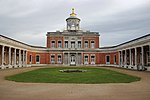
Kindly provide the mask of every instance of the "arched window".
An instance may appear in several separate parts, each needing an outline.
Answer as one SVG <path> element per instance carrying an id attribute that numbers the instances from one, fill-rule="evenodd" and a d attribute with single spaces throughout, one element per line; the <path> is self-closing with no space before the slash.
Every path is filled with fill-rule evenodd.
<path id="1" fill-rule="evenodd" d="M 53 55 L 51 55 L 51 64 L 54 64 L 55 62 L 55 56 Z"/>
<path id="2" fill-rule="evenodd" d="M 88 56 L 86 56 L 88 55 L 84 56 L 84 64 L 88 64 Z"/>
<path id="3" fill-rule="evenodd" d="M 106 64 L 110 64 L 110 55 L 106 55 Z"/>
<path id="4" fill-rule="evenodd" d="M 58 41 L 58 48 L 62 48 L 62 44 L 61 41 Z"/>
<path id="5" fill-rule="evenodd" d="M 40 64 L 40 56 L 38 55 L 36 55 L 36 64 Z"/>
<path id="6" fill-rule="evenodd" d="M 94 41 L 91 41 L 91 48 L 95 48 L 95 44 Z"/>
<path id="7" fill-rule="evenodd" d="M 55 41 L 51 41 L 51 48 L 55 48 Z"/>
<path id="8" fill-rule="evenodd" d="M 91 57 L 91 64 L 95 64 L 95 56 L 93 54 Z"/>
<path id="9" fill-rule="evenodd" d="M 84 44 L 84 48 L 88 48 L 88 41 L 85 41 Z"/>
<path id="10" fill-rule="evenodd" d="M 58 62 L 59 64 L 63 62 L 62 61 L 61 55 L 58 55 Z"/>

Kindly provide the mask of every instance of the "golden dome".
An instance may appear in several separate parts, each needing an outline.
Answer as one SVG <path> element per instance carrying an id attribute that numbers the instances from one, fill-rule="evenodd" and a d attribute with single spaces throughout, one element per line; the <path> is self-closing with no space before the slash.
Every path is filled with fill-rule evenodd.
<path id="1" fill-rule="evenodd" d="M 76 14 L 74 12 L 74 8 L 72 8 L 72 14 L 71 12 L 70 16 L 76 16 Z"/>

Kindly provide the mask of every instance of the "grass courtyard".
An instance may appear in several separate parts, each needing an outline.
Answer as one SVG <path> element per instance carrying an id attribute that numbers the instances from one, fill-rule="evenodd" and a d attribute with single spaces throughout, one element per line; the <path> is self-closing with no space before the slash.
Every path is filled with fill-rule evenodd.
<path id="1" fill-rule="evenodd" d="M 5 77 L 5 79 L 18 82 L 38 83 L 75 83 L 92 84 L 109 83 L 128 83 L 136 81 L 138 81 L 141 79 L 138 77 L 129 75 L 114 71 L 108 69 L 98 68 L 76 67 L 60 67 L 58 68 L 42 68 L 26 72 L 10 76 Z M 84 72 L 71 72 L 73 73 L 60 72 L 60 70 L 64 70 L 65 69 L 70 69 L 87 70 Z"/>

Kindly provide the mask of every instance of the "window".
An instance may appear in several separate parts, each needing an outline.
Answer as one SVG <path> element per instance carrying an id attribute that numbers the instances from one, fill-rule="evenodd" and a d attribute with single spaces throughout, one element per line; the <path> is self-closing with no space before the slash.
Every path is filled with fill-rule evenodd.
<path id="1" fill-rule="evenodd" d="M 75 42 L 73 40 L 71 43 L 71 48 L 75 48 Z"/>
<path id="2" fill-rule="evenodd" d="M 68 41 L 65 41 L 65 48 L 68 48 Z"/>
<path id="3" fill-rule="evenodd" d="M 78 48 L 81 48 L 81 41 L 78 41 Z"/>
<path id="4" fill-rule="evenodd" d="M 116 55 L 114 55 L 114 64 L 116 64 Z"/>
<path id="5" fill-rule="evenodd" d="M 51 47 L 54 48 L 55 48 L 55 41 L 52 41 L 51 43 Z"/>
<path id="6" fill-rule="evenodd" d="M 40 56 L 38 55 L 36 55 L 36 64 L 39 64 L 40 62 Z"/>
<path id="7" fill-rule="evenodd" d="M 108 54 L 106 57 L 106 64 L 110 64 L 110 56 Z"/>
<path id="8" fill-rule="evenodd" d="M 84 59 L 84 63 L 87 64 L 88 64 L 88 56 L 85 56 Z"/>
<path id="9" fill-rule="evenodd" d="M 95 56 L 91 56 L 91 62 L 95 62 Z"/>
<path id="10" fill-rule="evenodd" d="M 61 55 L 58 55 L 58 63 L 61 63 L 62 62 Z"/>
<path id="11" fill-rule="evenodd" d="M 54 64 L 55 62 L 55 56 L 53 55 L 51 55 L 51 63 Z"/>
<path id="12" fill-rule="evenodd" d="M 30 55 L 29 62 L 32 63 L 32 55 Z"/>
<path id="13" fill-rule="evenodd" d="M 62 46 L 62 45 L 61 41 L 58 41 L 58 48 L 61 48 Z"/>
<path id="14" fill-rule="evenodd" d="M 91 41 L 91 48 L 95 48 L 95 44 L 94 41 Z"/>
<path id="15" fill-rule="evenodd" d="M 85 41 L 84 46 L 86 48 L 88 48 L 88 41 Z"/>

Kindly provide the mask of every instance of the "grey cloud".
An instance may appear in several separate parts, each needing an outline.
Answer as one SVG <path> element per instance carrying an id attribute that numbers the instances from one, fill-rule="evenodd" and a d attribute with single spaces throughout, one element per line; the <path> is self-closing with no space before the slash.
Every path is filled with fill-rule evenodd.
<path id="1" fill-rule="evenodd" d="M 93 24 L 86 27 L 89 28 L 93 30 L 98 30 L 101 34 L 101 42 L 102 46 L 107 46 L 119 44 L 128 40 L 130 40 L 138 37 L 141 36 L 145 35 L 150 32 L 150 28 L 149 30 L 150 24 L 150 11 L 149 13 L 150 5 L 148 4 L 142 7 L 126 11 L 115 14 L 105 18 L 101 21 L 101 19 L 97 20 L 98 21 L 90 24 Z"/>

